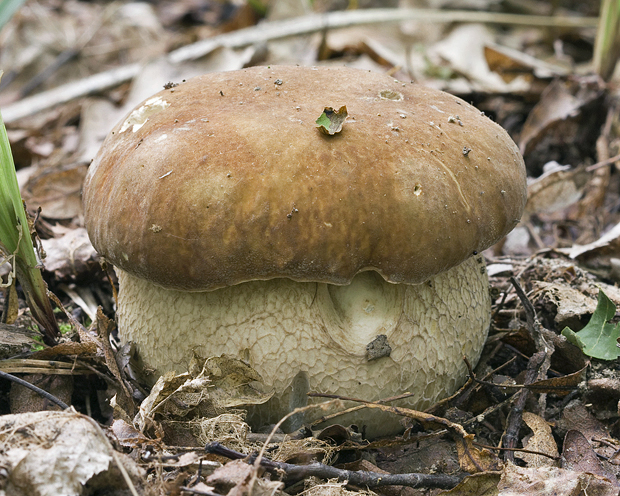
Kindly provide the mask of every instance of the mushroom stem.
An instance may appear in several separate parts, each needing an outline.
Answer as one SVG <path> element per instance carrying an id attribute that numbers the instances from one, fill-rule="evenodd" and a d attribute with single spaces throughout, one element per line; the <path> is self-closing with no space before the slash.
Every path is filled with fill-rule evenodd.
<path id="1" fill-rule="evenodd" d="M 172 370 L 180 373 L 188 370 L 188 348 L 206 357 L 227 354 L 246 360 L 262 377 L 266 387 L 275 389 L 275 395 L 267 404 L 254 407 L 250 421 L 255 424 L 274 422 L 293 409 L 306 404 L 308 390 L 374 400 L 409 391 L 414 395 L 401 404 L 420 409 L 453 392 L 464 382 L 467 371 L 462 355 L 476 364 L 482 350 L 490 320 L 490 301 L 484 260 L 478 255 L 422 284 L 412 285 L 387 283 L 374 271 L 360 272 L 348 286 L 280 279 L 249 282 L 208 292 L 183 292 L 165 289 L 117 269 L 120 283 L 118 321 L 122 340 L 136 342 L 140 357 L 160 374 Z M 388 434 L 398 429 L 397 419 L 386 422 L 386 416 L 374 411 L 361 417 L 371 435 Z M 288 428 L 293 428 L 309 418 L 295 420 Z M 359 412 L 354 420 L 360 423 Z"/>

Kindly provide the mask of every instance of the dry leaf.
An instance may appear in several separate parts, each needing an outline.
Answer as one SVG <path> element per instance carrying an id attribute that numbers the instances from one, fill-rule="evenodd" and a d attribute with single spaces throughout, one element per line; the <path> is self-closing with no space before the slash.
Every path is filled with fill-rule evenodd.
<path id="1" fill-rule="evenodd" d="M 468 476 L 460 483 L 452 489 L 441 493 L 442 495 L 451 496 L 497 496 L 498 492 L 497 486 L 500 481 L 501 473 L 497 472 L 483 472 Z"/>
<path id="2" fill-rule="evenodd" d="M 112 459 L 108 444 L 90 422 L 73 412 L 40 412 L 15 415 L 7 415 L 0 417 L 0 443 L 3 447 L 0 456 L 0 466 L 4 467 L 5 475 L 2 493 L 13 496 L 50 496 L 82 494 L 84 485 L 94 476 L 109 469 Z"/>
<path id="3" fill-rule="evenodd" d="M 564 439 L 562 457 L 562 468 L 579 472 L 585 472 L 597 475 L 608 479 L 611 481 L 617 480 L 614 476 L 604 469 L 602 464 L 597 455 L 583 433 L 576 430 L 569 430 L 566 434 Z"/>
<path id="4" fill-rule="evenodd" d="M 581 85 L 577 82 L 571 82 L 558 79 L 551 83 L 544 91 L 540 100 L 532 110 L 528 116 L 521 132 L 521 138 L 519 142 L 520 151 L 524 156 L 531 152 L 537 144 L 545 138 L 562 143 L 574 140 L 577 127 L 576 122 L 580 115 L 583 108 L 600 96 L 600 90 L 585 85 Z"/>
<path id="5" fill-rule="evenodd" d="M 528 450 L 544 453 L 556 458 L 560 456 L 552 433 L 551 428 L 543 418 L 530 412 L 524 412 L 522 416 L 523 420 L 526 424 L 534 433 L 530 436 L 526 437 L 523 441 L 523 447 Z M 529 467 L 553 467 L 558 465 L 557 461 L 545 456 L 522 452 L 516 452 L 515 456 L 525 461 Z"/>
<path id="6" fill-rule="evenodd" d="M 595 475 L 583 473 L 576 473 L 574 471 L 553 467 L 525 468 L 510 464 L 506 465 L 499 484 L 499 496 L 550 496 L 563 495 L 570 496 L 583 494 L 601 496 L 618 496 L 618 489 L 608 481 Z"/>
<path id="7" fill-rule="evenodd" d="M 60 280 L 64 280 L 69 279 L 74 280 L 86 274 L 92 267 L 97 265 L 99 256 L 93 247 L 87 233 L 85 228 L 79 228 L 70 230 L 60 238 L 42 239 L 42 245 L 46 255 L 44 262 L 46 270 L 53 273 L 56 278 Z"/>
<path id="8" fill-rule="evenodd" d="M 473 433 L 461 438 L 454 435 L 453 437 L 455 441 L 460 465 L 462 470 L 469 473 L 496 471 L 501 468 L 502 463 L 498 457 L 488 450 L 477 448 L 473 445 Z"/>
<path id="9" fill-rule="evenodd" d="M 325 107 L 323 112 L 320 117 L 315 121 L 318 128 L 323 134 L 332 135 L 340 133 L 348 115 L 346 106 L 342 106 L 337 110 L 331 107 Z"/>
<path id="10" fill-rule="evenodd" d="M 31 177 L 22 189 L 22 197 L 30 209 L 35 210 L 40 206 L 42 208 L 41 215 L 46 218 L 61 219 L 71 219 L 82 214 L 81 189 L 87 169 L 87 165 L 78 165 L 58 170 L 46 171 Z"/>
<path id="11" fill-rule="evenodd" d="M 526 76 L 527 80 L 532 80 L 528 76 L 532 75 L 538 78 L 551 78 L 559 76 L 564 76 L 569 73 L 565 68 L 545 62 L 523 52 L 507 47 L 489 43 L 484 46 L 484 54 L 489 67 L 493 71 L 499 74 L 505 82 L 510 82 L 520 75 Z"/>
<path id="12" fill-rule="evenodd" d="M 554 168 L 528 183 L 528 198 L 526 206 L 526 213 L 531 215 L 544 213 L 548 214 L 562 210 L 575 203 L 581 198 L 585 187 L 590 176 L 583 168 L 578 168 L 571 170 L 569 166 L 561 166 L 556 164 Z"/>

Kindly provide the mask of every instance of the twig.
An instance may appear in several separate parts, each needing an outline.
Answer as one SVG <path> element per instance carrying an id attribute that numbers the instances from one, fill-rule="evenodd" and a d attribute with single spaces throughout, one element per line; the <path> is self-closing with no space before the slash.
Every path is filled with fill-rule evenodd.
<path id="1" fill-rule="evenodd" d="M 365 405 L 361 404 L 341 411 L 336 412 L 332 414 L 326 415 L 312 422 L 312 427 L 346 414 L 348 414 L 365 408 Z M 381 399 L 376 401 L 376 403 L 388 403 L 399 400 L 408 398 L 414 395 L 411 393 L 407 392 L 400 395 L 392 397 Z M 321 395 L 321 397 L 332 397 L 335 399 L 341 399 L 346 401 L 348 399 L 346 398 L 334 395 Z M 309 393 L 308 396 L 311 397 L 315 396 L 314 393 Z M 351 401 L 359 402 L 363 400 L 352 399 Z"/>
<path id="2" fill-rule="evenodd" d="M 513 407 L 510 411 L 506 423 L 506 430 L 502 438 L 502 448 L 507 448 L 511 449 L 516 447 L 518 440 L 518 434 L 521 424 L 524 408 L 531 391 L 527 389 L 523 389 L 516 393 Z M 534 382 L 538 376 L 539 370 L 546 358 L 546 352 L 542 351 L 533 354 L 527 366 L 524 383 L 527 384 Z M 511 450 L 505 452 L 505 460 L 510 461 L 514 463 L 514 452 Z"/>
<path id="3" fill-rule="evenodd" d="M 455 476 L 440 474 L 422 474 L 418 473 L 398 474 L 384 474 L 373 472 L 344 470 L 319 463 L 313 463 L 306 465 L 297 465 L 269 460 L 262 458 L 259 466 L 271 473 L 280 476 L 284 474 L 283 480 L 289 485 L 311 476 L 323 479 L 338 479 L 354 486 L 372 488 L 397 485 L 415 488 L 423 487 L 428 488 L 450 489 L 456 486 L 466 476 Z M 218 443 L 209 443 L 204 449 L 209 453 L 213 453 L 233 459 L 245 459 L 246 455 L 227 448 Z"/>
<path id="4" fill-rule="evenodd" d="M 8 380 L 23 386 L 30 389 L 45 398 L 52 402 L 64 410 L 70 407 L 55 396 L 44 390 L 22 379 L 10 374 L 0 371 L 0 377 Z"/>
<path id="5" fill-rule="evenodd" d="M 557 461 L 561 457 L 550 455 L 550 454 L 538 451 L 521 448 L 515 448 L 497 447 L 484 444 L 476 442 L 473 442 L 474 445 L 482 448 L 497 451 L 509 451 L 516 452 L 525 453 L 543 456 Z"/>
<path id="6" fill-rule="evenodd" d="M 476 378 L 470 363 L 465 357 L 464 359 L 471 379 L 478 384 L 494 388 L 503 389 L 527 389 L 533 391 L 539 390 L 546 391 L 552 390 L 563 391 L 573 391 L 577 386 L 564 386 L 560 385 L 554 386 L 545 383 L 539 384 L 540 381 L 536 380 L 531 383 L 519 384 L 500 384 L 487 381 Z"/>
<path id="7" fill-rule="evenodd" d="M 325 14 L 314 14 L 288 20 L 268 22 L 236 31 L 215 36 L 178 49 L 168 54 L 167 60 L 172 63 L 186 62 L 204 56 L 219 47 L 240 48 L 257 43 L 289 37 L 360 25 L 401 22 L 408 20 L 417 20 L 427 22 L 476 22 L 534 26 L 548 26 L 573 28 L 586 27 L 595 27 L 598 23 L 598 18 L 588 17 L 563 17 L 529 16 L 483 12 L 436 10 L 428 9 L 368 9 L 366 10 L 333 12 Z M 3 109 L 2 113 L 5 123 L 10 123 L 80 97 L 88 96 L 115 87 L 132 79 L 141 72 L 142 64 L 136 63 L 94 75 L 38 94 L 20 101 Z"/>
<path id="8" fill-rule="evenodd" d="M 591 172 L 603 167 L 605 167 L 614 163 L 620 161 L 620 154 L 605 160 L 599 162 L 589 166 L 584 169 L 588 172 Z"/>
<path id="9" fill-rule="evenodd" d="M 464 457 L 469 460 L 477 472 L 485 471 L 471 451 L 471 440 L 474 435 L 469 435 L 462 425 L 450 421 L 450 420 L 427 413 L 414 410 L 407 408 L 389 406 L 374 402 L 353 398 L 344 397 L 333 395 L 325 395 L 318 393 L 309 393 L 308 396 L 319 397 L 337 398 L 344 401 L 354 401 L 362 403 L 368 408 L 378 409 L 386 412 L 404 417 L 410 418 L 424 425 L 433 424 L 446 428 L 452 436 L 458 446 L 462 448 Z"/>

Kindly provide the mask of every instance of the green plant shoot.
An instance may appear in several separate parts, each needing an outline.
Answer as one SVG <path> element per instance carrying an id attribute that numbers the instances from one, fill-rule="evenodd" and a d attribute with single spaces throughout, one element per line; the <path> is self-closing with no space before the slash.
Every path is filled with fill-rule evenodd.
<path id="1" fill-rule="evenodd" d="M 48 344 L 53 344 L 59 333 L 57 322 L 54 316 L 50 301 L 47 295 L 47 286 L 44 280 L 40 269 L 41 265 L 36 254 L 28 218 L 18 186 L 14 164 L 6 130 L 0 113 L 0 253 L 2 257 L 0 264 L 10 263 L 13 269 L 9 275 L 9 285 L 14 283 L 15 276 L 20 283 L 33 317 L 44 330 L 44 341 Z M 0 70 L 0 79 L 2 74 Z"/>

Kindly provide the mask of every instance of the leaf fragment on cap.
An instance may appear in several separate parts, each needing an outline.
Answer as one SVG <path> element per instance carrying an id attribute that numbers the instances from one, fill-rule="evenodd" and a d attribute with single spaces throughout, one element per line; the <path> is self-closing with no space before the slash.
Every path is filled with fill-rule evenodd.
<path id="1" fill-rule="evenodd" d="M 342 106 L 337 110 L 331 107 L 325 107 L 323 112 L 320 117 L 316 120 L 316 124 L 319 130 L 324 134 L 333 135 L 341 131 L 348 115 L 346 106 Z"/>

